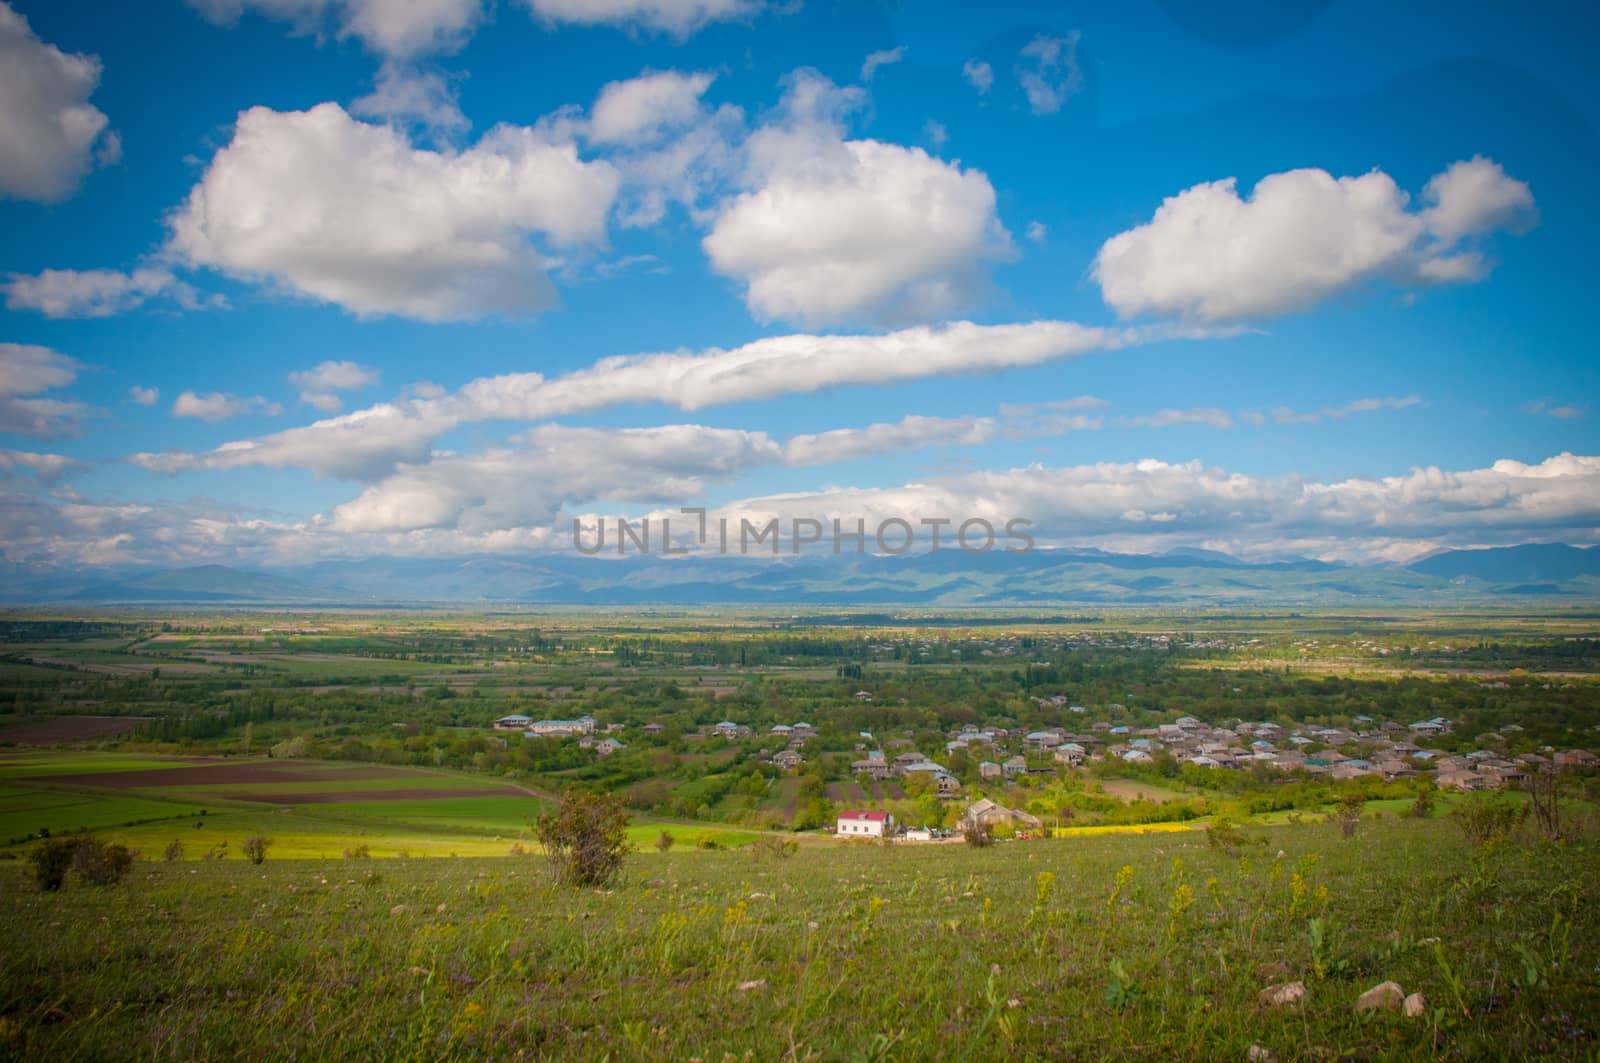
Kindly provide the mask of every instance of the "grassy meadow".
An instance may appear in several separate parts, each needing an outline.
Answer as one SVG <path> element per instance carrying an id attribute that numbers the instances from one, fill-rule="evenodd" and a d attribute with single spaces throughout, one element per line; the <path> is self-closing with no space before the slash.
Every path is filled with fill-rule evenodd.
<path id="1" fill-rule="evenodd" d="M 868 1059 L 1243 1058 L 1256 1045 L 1279 1059 L 1593 1057 L 1600 1006 L 1596 842 L 1471 844 L 1449 820 L 1366 820 L 1353 839 L 1324 823 L 1258 829 L 1237 854 L 1209 846 L 1202 832 L 1106 835 L 969 847 L 827 843 L 784 858 L 679 847 L 635 854 L 612 890 L 557 890 L 539 857 L 302 860 L 138 862 L 122 886 L 38 893 L 21 862 L 1 862 L 0 1051 L 13 1058 L 189 1058 Z M 1422 1016 L 1352 1011 L 1359 993 L 1388 979 L 1427 998 Z M 1298 1005 L 1258 1007 L 1259 990 L 1297 980 L 1307 987 Z"/>

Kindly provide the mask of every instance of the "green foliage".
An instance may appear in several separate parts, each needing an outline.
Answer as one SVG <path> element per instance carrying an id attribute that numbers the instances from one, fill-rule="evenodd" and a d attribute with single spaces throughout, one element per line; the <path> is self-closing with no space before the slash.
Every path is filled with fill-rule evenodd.
<path id="1" fill-rule="evenodd" d="M 675 843 L 675 839 L 670 831 L 663 829 L 660 833 L 655 843 L 656 849 L 662 853 L 666 853 L 672 848 Z"/>
<path id="2" fill-rule="evenodd" d="M 980 849 L 992 846 L 995 841 L 995 834 L 990 825 L 969 822 L 962 827 L 962 834 L 963 840 L 968 847 Z"/>
<path id="3" fill-rule="evenodd" d="M 1515 834 L 1528 814 L 1527 805 L 1512 804 L 1503 794 L 1470 794 L 1451 811 L 1450 818 L 1473 843 L 1480 845 L 1491 841 L 1508 839 Z"/>
<path id="4" fill-rule="evenodd" d="M 558 809 L 540 816 L 535 823 L 536 835 L 548 854 L 555 880 L 562 885 L 581 887 L 602 887 L 610 884 L 618 875 L 630 846 L 626 834 L 629 815 L 622 801 L 614 796 L 589 792 L 572 788 L 567 790 Z"/>

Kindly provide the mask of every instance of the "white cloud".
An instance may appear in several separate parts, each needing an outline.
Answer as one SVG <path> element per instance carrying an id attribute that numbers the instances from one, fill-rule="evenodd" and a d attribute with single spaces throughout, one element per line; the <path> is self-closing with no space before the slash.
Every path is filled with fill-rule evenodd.
<path id="1" fill-rule="evenodd" d="M 289 381 L 300 389 L 300 400 L 326 413 L 338 413 L 342 408 L 342 402 L 334 392 L 362 389 L 376 384 L 381 376 L 376 368 L 361 366 L 352 361 L 330 361 L 323 362 L 311 369 L 289 373 Z"/>
<path id="2" fill-rule="evenodd" d="M 362 314 L 393 314 L 432 322 L 529 313 L 551 306 L 555 298 L 543 257 L 528 241 L 537 234 L 562 247 L 601 241 L 619 177 L 605 162 L 583 162 L 572 144 L 549 142 L 535 129 L 500 125 L 467 151 L 431 151 L 415 147 L 400 130 L 356 121 L 336 104 L 326 103 L 304 112 L 277 112 L 257 106 L 240 115 L 231 142 L 218 152 L 183 206 L 171 217 L 170 249 L 193 265 L 215 267 L 233 276 L 271 280 L 294 292 Z"/>
<path id="3" fill-rule="evenodd" d="M 962 70 L 963 77 L 982 95 L 987 94 L 993 86 L 994 76 L 992 67 L 989 63 L 975 59 L 969 59 L 964 64 Z"/>
<path id="4" fill-rule="evenodd" d="M 1034 115 L 1056 114 L 1068 99 L 1082 89 L 1082 76 L 1076 55 L 1080 33 L 1073 31 L 1063 36 L 1041 35 L 1035 37 L 1020 51 L 1016 75 Z"/>
<path id="5" fill-rule="evenodd" d="M 81 463 L 65 455 L 9 450 L 0 450 L 0 474 L 11 478 L 21 469 L 29 469 L 38 481 L 48 483 L 67 473 L 83 467 Z"/>
<path id="6" fill-rule="evenodd" d="M 764 0 L 522 0 L 536 15 L 548 22 L 590 26 L 611 25 L 632 29 L 644 29 L 685 37 L 712 22 L 748 20 L 766 6 Z"/>
<path id="7" fill-rule="evenodd" d="M 242 397 L 220 393 L 199 394 L 190 390 L 184 390 L 173 403 L 172 412 L 174 416 L 200 419 L 212 423 L 217 423 L 243 414 L 260 412 L 273 417 L 282 412 L 281 406 L 260 396 Z"/>
<path id="8" fill-rule="evenodd" d="M 1296 311 L 1384 277 L 1403 284 L 1476 280 L 1488 270 L 1477 251 L 1455 249 L 1460 238 L 1509 221 L 1517 196 L 1509 194 L 1510 178 L 1490 179 L 1491 161 L 1477 159 L 1456 165 L 1429 184 L 1435 206 L 1422 211 L 1408 210 L 1408 197 L 1386 173 L 1376 170 L 1358 177 L 1335 178 L 1321 169 L 1304 169 L 1269 175 L 1258 183 L 1248 200 L 1237 195 L 1234 178 L 1198 185 L 1166 200 L 1147 224 L 1114 236 L 1101 247 L 1092 270 L 1107 303 L 1124 317 L 1146 314 L 1205 322 L 1240 321 Z"/>
<path id="9" fill-rule="evenodd" d="M 1031 242 L 1037 244 L 1043 244 L 1048 236 L 1048 227 L 1037 219 L 1029 223 L 1025 232 L 1026 238 Z"/>
<path id="10" fill-rule="evenodd" d="M 25 19 L 4 0 L 0 0 L 0 195 L 48 203 L 67 199 L 95 164 L 98 141 L 102 164 L 110 164 L 120 157 L 120 141 L 106 133 L 108 117 L 88 101 L 98 85 L 102 65 L 97 57 L 64 52 L 36 36 Z"/>
<path id="11" fill-rule="evenodd" d="M 496 449 L 476 454 L 442 456 L 424 465 L 408 465 L 333 511 L 332 526 L 339 531 L 388 532 L 454 527 L 470 532 L 496 531 L 531 523 L 552 524 L 564 506 L 598 501 L 654 503 L 696 499 L 708 483 L 724 481 L 751 466 L 781 460 L 781 450 L 766 434 L 685 424 L 638 429 L 600 429 L 545 425 L 517 437 L 517 449 Z"/>
<path id="12" fill-rule="evenodd" d="M 714 270 L 745 285 L 745 301 L 756 318 L 812 324 L 847 321 L 905 321 L 940 316 L 975 302 L 986 285 L 985 264 L 1013 257 L 1010 237 L 996 214 L 994 189 L 984 173 L 939 160 L 918 149 L 872 140 L 844 140 L 841 114 L 861 98 L 810 71 L 791 77 L 783 121 L 757 131 L 747 142 L 750 190 L 725 201 L 703 245 Z"/>
<path id="13" fill-rule="evenodd" d="M 941 123 L 932 119 L 928 119 L 923 126 L 923 137 L 931 145 L 935 151 L 941 150 L 948 141 L 949 137 L 947 128 Z"/>
<path id="14" fill-rule="evenodd" d="M 1556 404 L 1543 400 L 1526 403 L 1522 408 L 1523 412 L 1536 415 L 1546 416 L 1558 419 L 1573 420 L 1582 419 L 1586 412 L 1586 407 L 1574 404 Z"/>
<path id="15" fill-rule="evenodd" d="M 129 399 L 139 406 L 152 407 L 159 401 L 160 392 L 158 387 L 146 387 L 135 385 L 129 388 Z"/>
<path id="16" fill-rule="evenodd" d="M 872 81 L 877 71 L 883 67 L 899 63 L 903 60 L 907 49 L 904 45 L 895 48 L 871 52 L 865 57 L 860 72 L 860 79 L 864 82 Z"/>
<path id="17" fill-rule="evenodd" d="M 349 111 L 356 116 L 382 119 L 402 125 L 415 124 L 436 135 L 448 138 L 464 134 L 471 124 L 459 107 L 455 88 L 443 75 L 404 64 L 385 62 L 380 69 L 373 92 L 352 102 Z"/>
<path id="18" fill-rule="evenodd" d="M 11 433 L 43 438 L 77 435 L 84 419 L 97 412 L 94 408 L 78 402 L 36 397 L 40 393 L 72 384 L 82 366 L 74 360 L 42 346 L 0 343 L 0 433 Z"/>
<path id="19" fill-rule="evenodd" d="M 1510 177 L 1498 163 L 1479 155 L 1469 160 L 1455 162 L 1445 171 L 1433 177 L 1424 188 L 1423 199 L 1432 205 L 1423 211 L 1423 217 L 1430 232 L 1443 244 L 1451 245 L 1464 238 L 1498 230 L 1522 233 L 1538 223 L 1538 212 L 1529 185 Z"/>
<path id="20" fill-rule="evenodd" d="M 1088 327 L 1069 322 L 1043 321 L 1026 324 L 990 326 L 961 322 L 940 326 L 921 326 L 881 335 L 793 335 L 763 338 L 735 348 L 611 357 L 554 379 L 530 372 L 479 378 L 448 395 L 430 391 L 399 403 L 388 403 L 250 440 L 238 440 L 204 453 L 133 454 L 130 462 L 160 472 L 257 466 L 306 468 L 323 475 L 369 481 L 385 476 L 399 463 L 416 464 L 427 460 L 433 440 L 462 424 L 495 420 L 532 421 L 594 411 L 617 405 L 661 403 L 685 410 L 853 385 L 877 385 L 952 374 L 990 372 L 1125 347 L 1176 332 Z"/>
<path id="21" fill-rule="evenodd" d="M 232 25 L 247 11 L 292 24 L 293 32 L 322 35 L 331 24 L 338 38 L 358 38 L 372 53 L 400 59 L 456 50 L 470 35 L 483 14 L 483 0 L 189 0 L 190 5 L 212 22 Z"/>
<path id="22" fill-rule="evenodd" d="M 1412 395 L 1403 397 L 1371 398 L 1358 399 L 1340 406 L 1311 411 L 1297 411 L 1288 407 L 1277 407 L 1272 412 L 1272 419 L 1279 424 L 1293 424 L 1316 423 L 1325 419 L 1342 420 L 1354 414 L 1386 410 L 1402 410 L 1419 405 L 1422 401 L 1420 396 Z"/>
<path id="23" fill-rule="evenodd" d="M 790 438 L 785 445 L 785 459 L 790 465 L 801 466 L 837 463 L 889 452 L 933 446 L 970 446 L 985 443 L 993 438 L 995 426 L 993 419 L 984 417 L 966 417 L 948 418 L 909 415 L 899 422 L 874 424 L 861 428 L 837 429 L 817 434 L 799 435 Z"/>
<path id="24" fill-rule="evenodd" d="M 716 76 L 709 73 L 684 74 L 674 71 L 645 73 L 637 78 L 605 84 L 593 105 L 587 130 L 588 140 L 600 144 L 638 144 L 656 141 L 668 132 L 685 127 L 701 116 L 701 98 Z"/>
<path id="25" fill-rule="evenodd" d="M 1232 418 L 1224 411 L 1214 408 L 1170 409 L 1157 410 L 1154 414 L 1117 419 L 1117 425 L 1124 427 L 1160 428 L 1191 425 L 1223 429 L 1231 428 L 1233 424 Z"/>
<path id="26" fill-rule="evenodd" d="M 92 318 L 109 316 L 137 308 L 150 300 L 165 298 L 186 311 L 225 304 L 219 297 L 204 298 L 190 285 L 176 278 L 169 270 L 159 267 L 141 267 L 128 272 L 107 269 L 71 270 L 48 269 L 34 275 L 10 274 L 5 286 L 7 309 L 32 310 L 53 318 Z"/>

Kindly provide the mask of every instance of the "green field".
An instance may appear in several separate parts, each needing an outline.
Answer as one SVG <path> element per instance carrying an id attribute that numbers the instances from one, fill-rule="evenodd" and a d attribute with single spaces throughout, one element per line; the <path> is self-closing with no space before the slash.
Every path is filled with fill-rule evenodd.
<path id="1" fill-rule="evenodd" d="M 0 1050 L 15 1058 L 173 1058 L 886 1059 L 1241 1058 L 1255 1045 L 1282 1059 L 1593 1058 L 1600 991 L 1600 908 L 1594 894 L 1600 867 L 1592 826 L 1563 846 L 1517 842 L 1476 849 L 1450 822 L 1383 819 L 1347 839 L 1327 824 L 1261 829 L 1239 857 L 1209 847 L 1200 833 L 1101 836 L 1000 844 L 990 849 L 829 844 L 782 860 L 683 848 L 634 855 L 613 890 L 556 890 L 539 858 L 310 861 L 139 863 L 122 886 L 37 894 L 20 864 L 3 865 Z M 1356 996 L 1386 979 L 1427 998 L 1421 1017 L 1354 1014 Z M 1303 980 L 1307 995 L 1294 1007 L 1257 1007 L 1258 991 Z"/>

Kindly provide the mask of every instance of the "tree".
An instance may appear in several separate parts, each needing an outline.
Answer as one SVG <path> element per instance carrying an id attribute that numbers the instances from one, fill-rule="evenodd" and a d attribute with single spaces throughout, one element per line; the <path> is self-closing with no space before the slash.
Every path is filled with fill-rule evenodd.
<path id="1" fill-rule="evenodd" d="M 630 848 L 625 834 L 630 815 L 619 797 L 569 788 L 565 794 L 558 811 L 538 816 L 534 828 L 550 859 L 553 875 L 559 884 L 581 887 L 607 885 L 615 879 Z"/>

